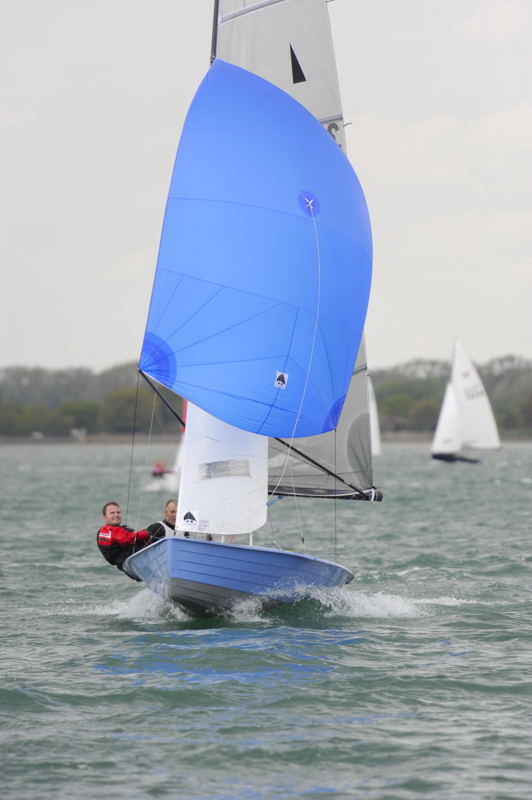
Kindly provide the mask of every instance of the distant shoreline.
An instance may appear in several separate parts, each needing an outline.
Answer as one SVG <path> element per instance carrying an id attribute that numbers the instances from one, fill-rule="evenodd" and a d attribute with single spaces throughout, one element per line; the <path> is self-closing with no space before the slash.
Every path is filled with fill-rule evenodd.
<path id="1" fill-rule="evenodd" d="M 20 445 L 75 444 L 97 445 L 102 444 L 131 444 L 132 438 L 130 434 L 105 434 L 90 434 L 81 440 L 77 440 L 72 437 L 62 436 L 55 437 L 47 436 L 42 439 L 33 439 L 29 437 L 16 437 L 0 436 L 0 446 L 10 444 Z M 395 432 L 381 432 L 381 444 L 414 443 L 431 443 L 433 436 L 430 432 L 399 431 Z M 135 444 L 177 445 L 179 439 L 171 436 L 160 434 L 150 436 L 143 434 L 135 434 Z M 532 435 L 505 434 L 501 440 L 503 445 L 507 444 L 532 442 Z"/>
<path id="2" fill-rule="evenodd" d="M 87 436 L 79 439 L 69 436 L 45 436 L 40 439 L 33 438 L 28 436 L 0 436 L 0 445 L 5 444 L 37 445 L 48 444 L 85 444 L 89 445 L 100 444 L 131 444 L 133 437 L 129 434 L 88 434 Z M 147 444 L 151 443 L 172 445 L 173 443 L 177 443 L 178 439 L 160 434 L 155 434 L 150 436 L 142 434 L 135 434 L 134 439 L 135 443 Z"/>

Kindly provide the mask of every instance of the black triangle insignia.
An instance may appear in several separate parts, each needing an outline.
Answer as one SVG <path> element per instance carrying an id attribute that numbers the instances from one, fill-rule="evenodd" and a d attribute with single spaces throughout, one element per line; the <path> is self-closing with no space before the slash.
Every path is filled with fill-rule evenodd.
<path id="1" fill-rule="evenodd" d="M 292 71 L 293 83 L 305 82 L 306 78 L 304 74 L 300 64 L 294 51 L 290 44 L 290 51 Z"/>

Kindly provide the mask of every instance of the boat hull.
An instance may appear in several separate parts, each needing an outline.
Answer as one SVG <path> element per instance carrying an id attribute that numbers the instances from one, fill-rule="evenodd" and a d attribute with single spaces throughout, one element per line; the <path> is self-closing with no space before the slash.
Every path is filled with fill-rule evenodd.
<path id="1" fill-rule="evenodd" d="M 308 555 L 273 549 L 204 541 L 190 538 L 167 537 L 130 556 L 123 565 L 127 573 L 144 581 L 154 592 L 168 601 L 180 606 L 195 616 L 219 615 L 231 610 L 235 604 L 248 598 L 258 599 L 264 608 L 295 602 L 305 597 L 311 588 L 320 587 L 327 588 L 345 585 L 353 579 L 353 573 L 343 566 Z"/>
<path id="2" fill-rule="evenodd" d="M 475 463 L 480 463 L 480 459 L 478 459 L 454 453 L 432 453 L 432 458 L 436 460 L 444 461 L 450 463 L 458 462 Z"/>

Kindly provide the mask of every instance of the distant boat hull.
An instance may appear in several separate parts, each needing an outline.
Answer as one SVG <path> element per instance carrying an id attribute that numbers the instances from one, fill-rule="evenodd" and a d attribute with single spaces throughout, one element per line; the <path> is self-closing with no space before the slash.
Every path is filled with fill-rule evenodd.
<path id="1" fill-rule="evenodd" d="M 453 453 L 432 453 L 432 458 L 434 459 L 452 463 L 457 462 L 475 463 L 479 463 L 482 461 L 480 459 L 468 457 L 466 456 Z"/>
<path id="2" fill-rule="evenodd" d="M 305 597 L 311 587 L 329 588 L 345 585 L 353 579 L 353 573 L 341 565 L 311 556 L 280 550 L 174 537 L 167 537 L 130 556 L 124 564 L 125 571 L 145 582 L 151 590 L 166 600 L 183 608 L 194 616 L 222 615 L 232 609 L 237 602 L 250 598 L 258 599 L 264 609 L 292 603 Z"/>

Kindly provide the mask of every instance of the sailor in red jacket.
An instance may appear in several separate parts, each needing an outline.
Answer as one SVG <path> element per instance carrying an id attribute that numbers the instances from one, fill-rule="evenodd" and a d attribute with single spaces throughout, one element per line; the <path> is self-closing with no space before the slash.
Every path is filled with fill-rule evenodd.
<path id="1" fill-rule="evenodd" d="M 122 512 L 119 504 L 111 501 L 105 504 L 103 508 L 103 515 L 105 523 L 97 533 L 97 544 L 100 551 L 107 561 L 123 571 L 123 563 L 127 557 L 151 543 L 150 533 L 146 530 L 135 531 L 129 527 L 121 524 Z"/>

